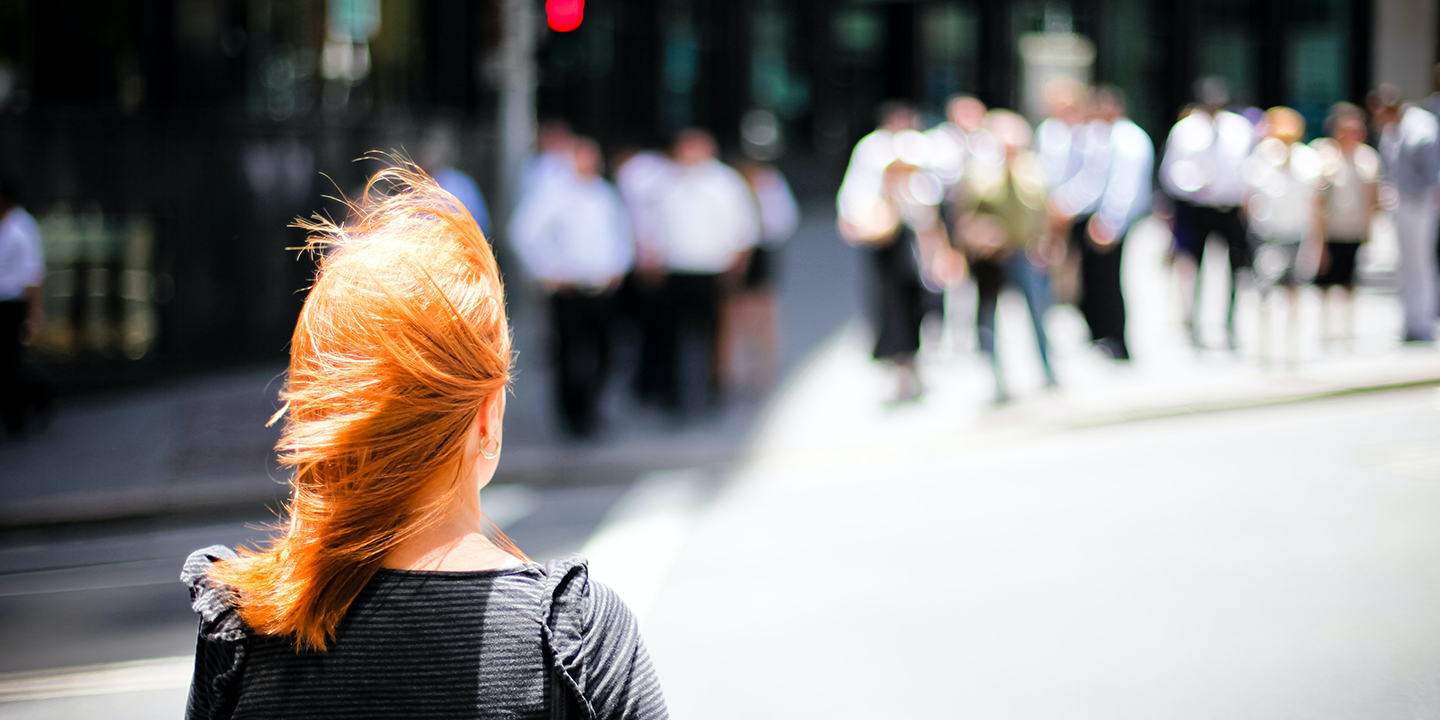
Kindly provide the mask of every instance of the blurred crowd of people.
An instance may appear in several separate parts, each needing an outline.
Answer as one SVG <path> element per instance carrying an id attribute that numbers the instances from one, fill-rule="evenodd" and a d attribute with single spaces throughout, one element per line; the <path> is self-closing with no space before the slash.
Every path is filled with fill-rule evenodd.
<path id="1" fill-rule="evenodd" d="M 626 149 L 614 155 L 613 184 L 604 177 L 604 155 L 594 139 L 574 136 L 562 122 L 547 122 L 539 132 L 540 151 L 525 170 L 518 205 L 509 223 L 509 242 L 525 269 L 547 294 L 552 369 L 556 399 L 566 430 L 580 437 L 594 433 L 601 423 L 600 403 L 613 355 L 612 340 L 615 323 L 627 318 L 639 332 L 635 391 L 641 400 L 686 414 L 700 413 L 726 396 L 762 393 L 776 379 L 778 362 L 774 286 L 778 248 L 794 232 L 799 220 L 797 204 L 784 177 L 774 167 L 748 159 L 731 165 L 719 161 L 715 138 L 701 129 L 681 131 L 669 151 Z"/>
<path id="2" fill-rule="evenodd" d="M 1208 77 L 1197 84 L 1197 101 L 1181 111 L 1163 146 L 1158 169 L 1152 139 L 1127 116 L 1123 92 L 1060 76 L 1043 88 L 1047 115 L 1037 128 L 1010 110 L 988 109 L 974 96 L 952 97 L 942 124 L 922 130 L 916 110 L 903 102 L 887 102 L 878 109 L 878 128 L 856 144 L 837 198 L 838 230 L 844 241 L 867 249 L 874 263 L 877 328 L 873 356 L 894 368 L 896 401 L 915 399 L 924 390 L 914 362 L 925 316 L 943 311 L 942 293 L 949 287 L 976 293 L 976 342 L 992 366 L 997 403 L 1010 397 L 997 349 L 995 313 L 1000 290 L 1013 285 L 1026 301 L 1047 386 L 1056 386 L 1043 319 L 1060 287 L 1080 310 L 1096 348 L 1118 362 L 1130 359 L 1121 269 L 1126 237 L 1138 220 L 1152 212 L 1166 220 L 1174 238 L 1170 255 L 1181 287 L 1185 325 L 1196 348 L 1203 345 L 1197 320 L 1200 271 L 1207 245 L 1218 239 L 1229 255 L 1228 345 L 1235 350 L 1235 291 L 1249 283 L 1259 292 L 1259 356 L 1266 365 L 1280 355 L 1293 365 L 1298 355 L 1297 287 L 1311 282 L 1321 290 L 1325 342 L 1353 343 L 1357 257 L 1378 211 L 1390 210 L 1399 246 L 1395 288 L 1404 312 L 1404 342 L 1433 342 L 1437 314 L 1437 214 L 1440 210 L 1440 143 L 1436 142 L 1440 92 L 1419 103 L 1405 103 L 1393 86 L 1383 85 L 1370 95 L 1368 112 L 1343 101 L 1332 106 L 1321 136 L 1307 143 L 1305 118 L 1294 109 L 1233 107 L 1223 80 Z M 1270 307 L 1279 293 L 1286 299 L 1286 333 L 1274 333 Z M 1366 144 L 1372 128 L 1380 149 Z"/>
<path id="3" fill-rule="evenodd" d="M 1080 258 L 1082 285 L 1078 302 L 1097 345 L 1118 360 L 1129 358 L 1119 272 L 1122 243 L 1133 222 L 1149 209 L 1153 151 L 1148 135 L 1125 117 L 1125 99 L 1117 89 L 1104 87 L 1090 91 L 1076 81 L 1060 80 L 1046 87 L 1050 116 L 1035 131 L 1024 118 L 1007 110 L 986 108 L 976 97 L 958 96 L 948 103 L 945 123 L 921 132 L 916 111 L 904 103 L 888 103 L 880 108 L 880 127 L 857 144 L 838 196 L 838 225 L 843 239 L 870 248 L 877 269 L 880 321 L 873 356 L 894 366 L 897 378 L 896 401 L 917 398 L 923 389 L 914 364 L 924 315 L 941 310 L 940 291 L 969 274 L 977 294 L 975 325 L 979 347 L 991 363 L 998 402 L 1010 397 L 996 343 L 996 306 L 1002 289 L 1014 285 L 1026 300 L 1047 385 L 1056 385 L 1043 318 L 1052 301 L 1052 278 L 1069 252 Z"/>

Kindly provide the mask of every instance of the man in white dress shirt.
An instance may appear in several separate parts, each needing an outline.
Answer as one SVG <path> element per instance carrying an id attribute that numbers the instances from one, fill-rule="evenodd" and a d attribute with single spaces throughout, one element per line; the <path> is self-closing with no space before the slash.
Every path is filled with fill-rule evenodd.
<path id="1" fill-rule="evenodd" d="M 522 263 L 549 293 L 551 328 L 552 366 L 557 401 L 567 430 L 580 437 L 593 433 L 598 427 L 598 405 L 608 371 L 611 327 L 615 311 L 615 292 L 633 261 L 633 244 L 627 212 L 616 189 L 600 176 L 602 159 L 597 143 L 582 137 L 573 142 L 573 174 L 550 181 L 517 209 L 510 225 L 511 242 Z"/>
<path id="2" fill-rule="evenodd" d="M 528 162 L 523 170 L 518 197 L 517 207 L 554 182 L 565 182 L 574 175 L 572 150 L 576 139 L 567 124 L 560 120 L 552 119 L 541 123 L 537 131 L 538 151 Z"/>
<path id="3" fill-rule="evenodd" d="M 1229 100 L 1228 90 L 1220 78 L 1206 78 L 1198 84 L 1200 104 L 1174 125 L 1168 137 L 1160 171 L 1161 185 L 1175 203 L 1174 228 L 1178 252 L 1193 262 L 1193 274 L 1202 266 L 1206 242 L 1211 234 L 1219 234 L 1227 244 L 1231 274 L 1231 284 L 1227 317 L 1227 339 L 1231 349 L 1235 349 L 1234 316 L 1236 286 L 1241 275 L 1252 266 L 1245 223 L 1240 208 L 1247 190 L 1243 168 L 1255 142 L 1253 125 L 1242 116 L 1224 109 Z M 1192 341 L 1199 347 L 1200 339 L 1197 318 L 1199 303 L 1193 301 L 1201 286 L 1191 274 L 1188 279 L 1195 289 L 1182 288 L 1182 297 L 1191 305 L 1186 320 L 1191 330 Z"/>
<path id="4" fill-rule="evenodd" d="M 654 236 L 647 251 L 663 265 L 670 318 L 668 343 L 672 363 L 666 371 L 674 373 L 668 386 L 674 391 L 668 401 L 687 411 L 694 411 L 718 398 L 717 339 L 722 280 L 737 282 L 748 254 L 759 238 L 759 226 L 754 199 L 741 174 L 718 160 L 714 138 L 704 130 L 692 129 L 680 133 L 674 147 L 675 173 L 656 199 Z"/>
<path id="5" fill-rule="evenodd" d="M 23 431 L 26 410 L 30 403 L 41 400 L 33 397 L 35 388 L 25 377 L 22 340 L 39 332 L 43 318 L 42 297 L 41 293 L 45 267 L 39 228 L 32 216 L 19 204 L 17 188 L 6 180 L 0 177 L 0 409 L 6 432 L 15 436 Z"/>
<path id="6" fill-rule="evenodd" d="M 1072 246 L 1080 252 L 1080 287 L 1079 306 L 1097 346 L 1115 360 L 1129 360 L 1129 350 L 1125 335 L 1126 316 L 1121 279 L 1122 256 L 1125 239 L 1133 222 L 1149 211 L 1154 150 L 1149 136 L 1126 116 L 1124 94 L 1117 88 L 1102 85 L 1089 93 L 1088 121 L 1083 128 L 1083 168 L 1050 194 L 1052 213 L 1069 220 Z"/>
<path id="7" fill-rule="evenodd" d="M 636 248 L 636 270 L 628 276 L 620 292 L 620 306 L 633 320 L 639 332 L 639 357 L 634 382 L 634 392 L 641 402 L 663 400 L 670 391 L 669 375 L 670 361 L 668 345 L 669 322 L 664 293 L 664 265 L 658 257 L 653 256 L 656 206 L 674 171 L 674 164 L 666 153 L 652 149 L 632 149 L 620 150 L 614 161 L 614 180 L 628 211 Z"/>
<path id="8" fill-rule="evenodd" d="M 1381 131 L 1380 150 L 1384 167 L 1384 182 L 1394 199 L 1392 214 L 1399 250 L 1397 268 L 1397 291 L 1404 313 L 1404 342 L 1429 342 L 1436 340 L 1434 327 L 1437 303 L 1436 243 L 1437 239 L 1437 205 L 1440 201 L 1440 123 L 1435 115 L 1417 105 L 1405 103 L 1397 87 L 1386 84 L 1371 93 L 1369 100 L 1374 121 Z"/>

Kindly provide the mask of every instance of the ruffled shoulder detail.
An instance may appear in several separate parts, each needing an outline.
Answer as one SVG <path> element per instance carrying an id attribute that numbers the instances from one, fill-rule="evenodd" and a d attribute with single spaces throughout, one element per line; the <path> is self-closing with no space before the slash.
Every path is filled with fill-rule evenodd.
<path id="1" fill-rule="evenodd" d="M 611 588 L 590 578 L 586 558 L 577 554 L 563 560 L 552 560 L 543 567 L 541 606 L 542 634 L 547 659 L 554 677 L 552 702 L 565 702 L 565 718 L 626 718 L 630 720 L 666 720 L 668 715 L 659 683 L 641 637 L 637 618 Z"/>
<path id="2" fill-rule="evenodd" d="M 544 564 L 541 600 L 542 637 L 551 669 L 561 686 L 568 691 L 563 697 L 552 696 L 553 701 L 573 700 L 575 709 L 585 718 L 595 718 L 595 710 L 588 699 L 584 641 L 590 598 L 590 585 L 588 573 L 588 562 L 582 555 L 574 554 L 564 559 L 553 559 Z"/>
<path id="3" fill-rule="evenodd" d="M 181 574 L 181 580 L 189 590 L 192 608 L 201 619 L 200 634 L 203 639 L 222 641 L 238 641 L 244 637 L 246 628 L 237 611 L 236 590 L 228 585 L 212 583 L 208 575 L 215 563 L 236 558 L 237 554 L 229 547 L 214 545 L 191 553 L 185 562 Z"/>

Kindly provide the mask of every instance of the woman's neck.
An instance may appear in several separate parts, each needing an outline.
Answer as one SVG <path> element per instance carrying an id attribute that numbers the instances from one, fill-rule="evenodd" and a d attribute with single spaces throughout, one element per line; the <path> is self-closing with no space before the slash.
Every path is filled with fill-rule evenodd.
<path id="1" fill-rule="evenodd" d="M 493 543 L 484 532 L 485 519 L 480 510 L 478 490 L 474 494 L 475 502 L 459 502 L 443 520 L 406 540 L 389 553 L 381 566 L 395 569 L 457 572 L 496 569 L 520 564 L 519 560 Z"/>

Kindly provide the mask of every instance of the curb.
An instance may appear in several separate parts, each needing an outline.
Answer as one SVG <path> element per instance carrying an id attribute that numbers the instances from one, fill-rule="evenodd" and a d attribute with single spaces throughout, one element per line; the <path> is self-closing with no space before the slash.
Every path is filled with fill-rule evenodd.
<path id="1" fill-rule="evenodd" d="M 289 486 L 285 481 L 261 475 L 124 487 L 112 489 L 40 495 L 9 501 L 0 506 L 0 530 L 17 530 L 73 523 L 94 523 L 145 518 L 199 511 L 254 508 L 262 504 L 278 509 L 289 496 Z M 519 447 L 510 451 L 496 481 L 529 486 L 554 487 L 627 482 L 646 472 L 673 467 L 718 466 L 736 459 L 743 449 L 743 444 L 650 442 L 608 446 L 584 447 Z"/>
<path id="2" fill-rule="evenodd" d="M 41 495 L 8 502 L 0 509 L 0 530 L 18 530 L 72 523 L 96 523 L 229 508 L 252 509 L 259 504 L 279 508 L 288 496 L 288 485 L 265 475 L 181 483 L 134 486 L 108 490 Z M 722 466 L 742 457 L 748 444 L 664 442 L 663 440 L 607 446 L 577 447 L 521 447 L 511 450 L 497 478 L 500 482 L 531 486 L 568 486 L 627 481 L 645 472 L 674 467 Z M 1419 377 L 1261 394 L 1197 402 L 1180 402 L 1149 407 L 1081 412 L 1068 416 L 1032 417 L 1025 420 L 1040 429 L 1073 430 L 1160 419 L 1227 412 L 1316 401 L 1363 394 L 1440 386 L 1440 371 Z"/>

